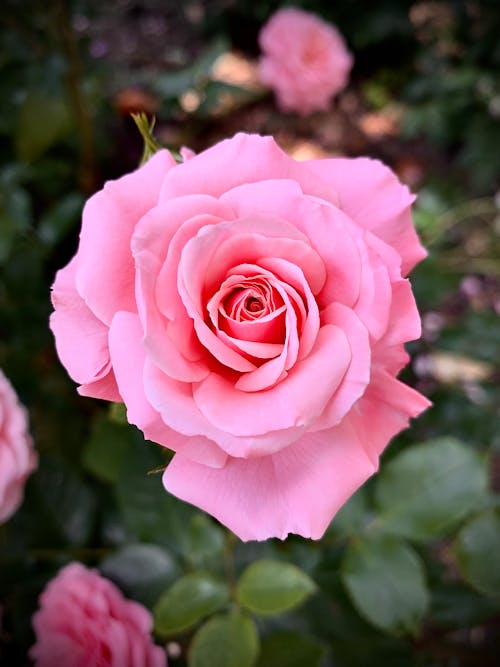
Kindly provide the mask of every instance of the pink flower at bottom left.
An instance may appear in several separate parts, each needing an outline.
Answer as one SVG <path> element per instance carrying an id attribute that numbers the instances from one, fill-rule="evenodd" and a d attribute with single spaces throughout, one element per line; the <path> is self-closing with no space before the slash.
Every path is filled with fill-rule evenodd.
<path id="1" fill-rule="evenodd" d="M 63 568 L 47 585 L 39 598 L 40 608 L 33 616 L 33 625 L 37 641 L 30 651 L 30 656 L 37 667 L 52 667 L 56 665 L 78 667 L 167 667 L 166 654 L 162 648 L 154 644 L 151 637 L 152 615 L 143 605 L 125 598 L 116 586 L 93 570 L 89 569 L 76 561 Z"/>

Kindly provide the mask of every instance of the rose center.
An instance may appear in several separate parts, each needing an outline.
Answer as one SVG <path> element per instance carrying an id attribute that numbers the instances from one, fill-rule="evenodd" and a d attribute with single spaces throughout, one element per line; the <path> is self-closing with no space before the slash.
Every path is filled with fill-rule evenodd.
<path id="1" fill-rule="evenodd" d="M 252 313 L 256 313 L 263 310 L 263 304 L 260 298 L 253 297 L 248 297 L 245 302 L 245 309 Z"/>
<path id="2" fill-rule="evenodd" d="M 260 276 L 253 276 L 253 277 L 235 282 L 227 292 L 224 298 L 221 300 L 219 308 L 221 314 L 233 320 L 241 322 L 242 321 L 253 322 L 269 316 L 278 309 L 283 308 L 283 300 L 274 287 L 269 284 L 268 280 Z"/>

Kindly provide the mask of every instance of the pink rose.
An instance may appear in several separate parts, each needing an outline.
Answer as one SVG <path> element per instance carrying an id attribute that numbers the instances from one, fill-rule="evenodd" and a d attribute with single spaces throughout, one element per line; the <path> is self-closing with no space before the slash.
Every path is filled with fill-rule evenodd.
<path id="1" fill-rule="evenodd" d="M 263 53 L 259 66 L 259 72 L 262 83 L 272 88 L 276 95 L 278 105 L 282 111 L 293 111 L 305 115 L 328 108 L 331 97 L 340 92 L 347 84 L 353 60 L 342 36 L 334 26 L 327 23 L 314 14 L 295 8 L 286 8 L 277 11 L 262 28 L 259 37 L 259 43 Z"/>
<path id="2" fill-rule="evenodd" d="M 31 438 L 28 432 L 28 417 L 25 409 L 20 403 L 14 390 L 4 374 L 0 370 L 0 523 L 4 522 L 12 516 L 20 505 L 23 499 L 25 481 L 37 465 L 37 457 L 34 451 Z"/>
<path id="3" fill-rule="evenodd" d="M 166 667 L 166 655 L 164 650 L 151 641 L 152 617 L 149 611 L 139 603 L 126 599 L 116 586 L 93 570 L 88 569 L 79 563 L 73 562 L 62 569 L 48 584 L 40 596 L 40 609 L 33 615 L 33 625 L 37 641 L 30 651 L 30 656 L 37 667 Z"/>
<path id="4" fill-rule="evenodd" d="M 239 134 L 177 166 L 167 151 L 158 152 L 143 168 L 107 185 L 90 199 L 84 210 L 79 252 L 56 276 L 51 324 L 61 359 L 85 395 L 125 401 L 129 421 L 139 427 L 147 438 L 177 451 L 163 477 L 167 490 L 211 513 L 243 539 L 285 538 L 289 531 L 319 539 L 339 506 L 377 469 L 379 456 L 389 440 L 428 405 L 428 400 L 395 378 L 408 359 L 403 343 L 420 336 L 420 320 L 406 274 L 425 254 L 412 225 L 410 207 L 414 198 L 387 167 L 372 159 L 329 159 L 300 163 L 283 153 L 272 138 Z"/>

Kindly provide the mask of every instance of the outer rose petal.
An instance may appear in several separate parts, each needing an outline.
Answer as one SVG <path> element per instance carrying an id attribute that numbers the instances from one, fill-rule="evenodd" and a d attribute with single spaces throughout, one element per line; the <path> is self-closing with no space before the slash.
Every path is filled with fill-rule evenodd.
<path id="1" fill-rule="evenodd" d="M 216 197 L 239 185 L 272 179 L 288 179 L 295 180 L 305 193 L 324 198 L 328 201 L 337 201 L 333 188 L 301 163 L 294 160 L 281 150 L 272 137 L 238 133 L 233 138 L 223 141 L 195 156 L 187 162 L 178 165 L 167 174 L 160 195 L 160 203 L 185 194 L 209 194 Z"/>
<path id="2" fill-rule="evenodd" d="M 380 162 L 369 158 L 346 159 L 341 157 L 307 162 L 308 167 L 331 185 L 340 197 L 340 207 L 357 223 L 372 232 L 397 250 L 402 259 L 402 272 L 405 276 L 415 265 L 426 256 L 426 252 L 420 243 L 412 222 L 410 208 L 415 199 L 406 186 L 402 185 L 392 171 Z"/>
<path id="3" fill-rule="evenodd" d="M 391 346 L 399 343 L 403 343 L 418 339 L 421 334 L 421 325 L 420 318 L 409 280 L 402 279 L 392 283 L 392 295 L 391 310 L 389 318 L 389 325 L 384 335 L 377 343 L 376 347 Z"/>
<path id="4" fill-rule="evenodd" d="M 90 397 L 115 402 L 121 402 L 122 400 L 117 387 L 115 376 L 110 363 L 109 368 L 109 372 L 102 378 L 93 382 L 82 385 L 77 388 L 78 393 L 82 396 Z"/>
<path id="5" fill-rule="evenodd" d="M 371 383 L 364 395 L 357 404 L 355 410 L 351 411 L 347 418 L 355 429 L 369 456 L 376 461 L 390 440 L 398 433 L 408 427 L 409 419 L 416 417 L 432 404 L 425 397 L 419 393 L 382 370 L 376 370 L 373 375 Z"/>
<path id="6" fill-rule="evenodd" d="M 51 296 L 55 310 L 50 317 L 50 327 L 55 337 L 56 348 L 60 359 L 73 380 L 81 384 L 80 394 L 115 401 L 121 400 L 110 364 L 108 346 L 108 328 L 92 313 L 76 290 L 75 279 L 79 259 L 75 256 L 68 265 L 57 273 Z"/>
<path id="7" fill-rule="evenodd" d="M 119 312 L 114 316 L 110 331 L 110 350 L 120 390 L 127 409 L 127 418 L 130 423 L 136 425 L 144 434 L 146 438 L 170 448 L 206 465 L 218 467 L 225 464 L 227 456 L 214 442 L 202 436 L 194 437 L 186 437 L 168 427 L 163 421 L 159 413 L 149 403 L 144 392 L 143 374 L 146 357 L 146 353 L 142 343 L 142 328 L 137 315 L 125 312 Z"/>
<path id="8" fill-rule="evenodd" d="M 109 325 L 114 314 L 119 310 L 135 311 L 134 286 L 134 264 L 130 249 L 131 236 L 138 221 L 143 215 L 157 204 L 161 185 L 166 174 L 176 164 L 169 152 L 164 150 L 157 153 L 139 169 L 117 180 L 106 183 L 103 189 L 89 199 L 83 211 L 82 228 L 78 253 L 79 260 L 76 278 L 77 289 L 93 313 L 103 322 Z"/>
<path id="9" fill-rule="evenodd" d="M 346 423 L 338 427 L 317 433 L 308 433 L 288 447 L 273 455 L 251 460 L 230 459 L 224 468 L 216 470 L 192 462 L 184 457 L 176 455 L 164 473 L 163 480 L 166 489 L 178 497 L 207 511 L 227 526 L 243 540 L 262 540 L 277 536 L 284 540 L 290 532 L 317 539 L 322 536 L 334 514 L 350 496 L 376 469 L 377 465 L 370 460 L 356 432 Z"/>

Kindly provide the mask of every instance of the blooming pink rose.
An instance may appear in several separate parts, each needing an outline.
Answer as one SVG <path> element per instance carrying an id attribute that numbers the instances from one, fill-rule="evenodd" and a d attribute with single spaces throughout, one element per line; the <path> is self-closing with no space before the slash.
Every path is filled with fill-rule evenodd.
<path id="1" fill-rule="evenodd" d="M 12 516 L 18 508 L 23 499 L 24 486 L 27 478 L 37 465 L 37 457 L 34 451 L 31 438 L 28 432 L 28 420 L 26 410 L 20 403 L 14 390 L 4 374 L 0 370 L 0 524 Z"/>
<path id="2" fill-rule="evenodd" d="M 395 378 L 408 359 L 403 343 L 420 336 L 420 320 L 406 274 L 425 254 L 410 220 L 413 197 L 388 168 L 373 159 L 326 159 L 300 164 L 281 151 L 272 138 L 240 134 L 176 166 L 167 151 L 158 152 L 144 167 L 106 186 L 89 200 L 84 210 L 79 252 L 57 275 L 53 290 L 55 312 L 50 319 L 60 357 L 85 395 L 125 401 L 129 421 L 139 427 L 148 438 L 177 451 L 163 477 L 167 490 L 213 514 L 243 539 L 284 538 L 290 531 L 319 539 L 339 506 L 377 469 L 379 455 L 389 440 L 429 404 L 425 398 Z"/>
<path id="3" fill-rule="evenodd" d="M 262 28 L 259 37 L 259 43 L 263 53 L 259 65 L 259 73 L 262 83 L 272 88 L 276 95 L 278 106 L 284 111 L 293 111 L 305 115 L 313 112 L 327 109 L 332 96 L 338 93 L 346 86 L 353 61 L 342 36 L 334 26 L 327 23 L 314 14 L 295 8 L 284 8 L 276 12 Z"/>
<path id="4" fill-rule="evenodd" d="M 149 611 L 139 603 L 126 599 L 116 586 L 93 570 L 88 569 L 79 563 L 73 562 L 62 569 L 48 584 L 40 596 L 40 609 L 33 615 L 33 624 L 37 641 L 30 651 L 30 656 L 38 667 L 166 667 L 166 652 L 151 641 L 152 617 Z"/>

